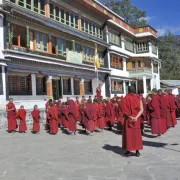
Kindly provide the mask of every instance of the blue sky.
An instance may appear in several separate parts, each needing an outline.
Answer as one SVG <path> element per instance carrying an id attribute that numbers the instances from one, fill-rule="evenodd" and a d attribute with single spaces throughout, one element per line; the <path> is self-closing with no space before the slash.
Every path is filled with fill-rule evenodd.
<path id="1" fill-rule="evenodd" d="M 147 22 L 158 31 L 159 36 L 165 35 L 167 32 L 171 31 L 173 34 L 180 35 L 180 0 L 170 0 L 172 1 L 166 0 L 131 0 L 132 4 L 139 8 L 139 9 L 147 11 L 146 12 L 147 18 Z"/>

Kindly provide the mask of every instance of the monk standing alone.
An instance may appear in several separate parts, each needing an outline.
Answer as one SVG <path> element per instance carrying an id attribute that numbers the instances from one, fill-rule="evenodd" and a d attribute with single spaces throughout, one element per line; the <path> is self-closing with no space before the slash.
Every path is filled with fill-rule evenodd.
<path id="1" fill-rule="evenodd" d="M 96 95 L 98 100 L 100 100 L 101 96 L 101 86 L 100 83 L 96 90 Z"/>
<path id="2" fill-rule="evenodd" d="M 142 137 L 141 130 L 141 120 L 140 116 L 142 115 L 143 111 L 143 105 L 141 100 L 139 96 L 135 94 L 135 89 L 133 86 L 129 86 L 128 91 L 129 92 L 123 100 L 123 106 L 124 124 L 122 134 L 122 147 L 126 149 L 127 153 L 126 151 L 125 156 L 130 156 L 130 151 L 136 151 L 136 156 L 139 157 L 140 155 L 139 150 L 143 149 Z"/>

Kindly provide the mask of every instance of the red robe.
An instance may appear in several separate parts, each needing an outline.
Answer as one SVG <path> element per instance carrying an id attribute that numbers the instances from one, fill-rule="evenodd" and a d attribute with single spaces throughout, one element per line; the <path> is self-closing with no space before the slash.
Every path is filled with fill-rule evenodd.
<path id="1" fill-rule="evenodd" d="M 101 89 L 98 87 L 96 90 L 96 95 L 98 100 L 100 100 L 101 94 Z"/>
<path id="2" fill-rule="evenodd" d="M 165 97 L 167 104 L 166 118 L 167 124 L 167 128 L 170 128 L 173 124 L 173 122 L 171 114 L 170 100 L 170 97 L 168 93 Z"/>
<path id="3" fill-rule="evenodd" d="M 18 113 L 18 117 L 20 120 L 19 128 L 19 132 L 25 132 L 27 130 L 26 121 L 26 110 L 24 109 L 19 109 Z"/>
<path id="4" fill-rule="evenodd" d="M 40 130 L 40 111 L 38 109 L 34 109 L 31 114 L 32 114 L 33 120 L 33 131 L 35 132 L 39 132 Z"/>
<path id="5" fill-rule="evenodd" d="M 148 98 L 147 102 L 147 106 L 146 117 L 147 123 L 150 127 L 151 124 L 150 113 L 150 104 L 151 102 Z"/>
<path id="6" fill-rule="evenodd" d="M 61 114 L 62 124 L 63 124 L 65 128 L 69 128 L 68 114 L 67 110 L 67 106 L 64 105 L 61 109 Z"/>
<path id="7" fill-rule="evenodd" d="M 104 129 L 105 125 L 105 107 L 104 103 L 100 102 L 98 105 L 98 114 L 97 127 L 100 129 Z"/>
<path id="8" fill-rule="evenodd" d="M 50 124 L 50 134 L 57 134 L 58 130 L 58 123 L 59 115 L 58 117 L 59 114 L 57 106 L 53 105 L 54 106 L 51 106 L 49 110 Z"/>
<path id="9" fill-rule="evenodd" d="M 117 129 L 120 130 L 121 130 L 124 123 L 123 110 L 123 101 L 121 100 L 122 101 L 118 101 L 118 104 L 116 112 L 117 110 Z"/>
<path id="10" fill-rule="evenodd" d="M 80 119 L 80 103 L 77 99 L 75 102 L 76 114 L 76 115 L 78 122 Z"/>
<path id="11" fill-rule="evenodd" d="M 115 121 L 115 116 L 113 104 L 111 102 L 107 102 L 105 108 L 105 119 L 107 127 L 112 127 L 114 125 Z"/>
<path id="12" fill-rule="evenodd" d="M 167 98 L 166 99 L 165 94 L 162 93 L 160 97 L 160 108 L 161 114 L 160 112 L 161 117 L 162 127 L 162 133 L 165 133 L 167 130 L 167 123 L 166 119 L 167 115 L 166 113 L 167 109 L 167 103 L 168 105 Z"/>
<path id="13" fill-rule="evenodd" d="M 155 96 L 154 94 L 151 102 L 149 106 L 150 110 L 151 125 L 152 133 L 153 134 L 161 134 L 163 133 L 162 128 L 162 122 L 160 114 L 161 114 L 160 111 L 160 99 L 159 95 L 156 94 Z"/>
<path id="14" fill-rule="evenodd" d="M 46 102 L 45 106 L 46 110 L 46 126 L 49 127 L 49 116 L 48 112 L 49 108 L 49 102 L 50 101 Z"/>
<path id="15" fill-rule="evenodd" d="M 86 128 L 87 130 L 92 132 L 93 131 L 95 130 L 95 123 L 93 118 L 94 116 L 94 104 L 92 103 L 87 103 L 85 111 L 85 114 L 87 118 L 87 123 Z"/>
<path id="16" fill-rule="evenodd" d="M 95 125 L 95 129 L 97 127 L 98 115 L 98 103 L 94 103 L 93 106 L 94 104 L 94 114 L 93 118 Z"/>
<path id="17" fill-rule="evenodd" d="M 176 110 L 175 99 L 174 95 L 170 93 L 169 95 L 170 105 L 170 110 L 173 124 L 173 126 L 177 125 L 176 114 Z"/>
<path id="18" fill-rule="evenodd" d="M 128 116 L 136 117 L 140 110 L 140 98 L 138 95 L 131 93 L 127 95 L 126 96 L 123 100 L 123 114 L 125 115 L 124 124 L 122 134 L 122 147 L 124 148 L 128 151 L 139 150 L 143 149 L 142 137 L 141 130 L 141 118 L 138 118 L 136 122 L 133 123 L 131 119 L 125 116 Z"/>
<path id="19" fill-rule="evenodd" d="M 75 102 L 72 100 L 68 100 L 68 111 L 67 109 L 68 113 L 69 126 L 68 130 L 69 128 L 69 131 L 74 132 L 76 132 L 77 129 L 76 124 L 76 115 L 75 106 Z"/>
<path id="20" fill-rule="evenodd" d="M 12 111 L 8 111 L 7 113 L 8 125 L 8 131 L 13 131 L 17 129 L 16 114 L 16 109 L 14 104 L 13 103 L 9 103 L 6 105 L 8 108 L 9 109 L 14 109 Z"/>

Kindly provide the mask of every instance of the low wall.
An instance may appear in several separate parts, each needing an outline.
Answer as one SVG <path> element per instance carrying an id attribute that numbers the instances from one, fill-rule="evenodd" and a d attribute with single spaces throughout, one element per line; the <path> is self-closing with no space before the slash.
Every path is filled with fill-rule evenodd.
<path id="1" fill-rule="evenodd" d="M 7 129 L 7 123 L 8 125 L 7 120 L 7 113 L 4 111 L 0 111 L 0 129 Z M 32 125 L 33 121 L 31 113 L 31 110 L 27 110 L 26 113 L 27 111 L 26 118 L 26 124 L 28 125 Z M 46 119 L 46 114 L 44 109 L 39 109 L 40 111 L 40 117 L 41 117 L 40 121 L 41 123 L 45 123 Z M 19 120 L 17 120 L 18 125 L 19 124 Z"/>

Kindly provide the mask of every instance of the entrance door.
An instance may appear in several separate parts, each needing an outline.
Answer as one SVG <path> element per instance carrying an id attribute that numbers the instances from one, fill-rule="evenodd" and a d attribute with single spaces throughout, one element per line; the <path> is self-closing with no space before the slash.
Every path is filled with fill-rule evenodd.
<path id="1" fill-rule="evenodd" d="M 52 80 L 52 84 L 53 94 L 53 99 L 56 100 L 58 99 L 59 95 L 59 84 L 58 80 Z"/>

